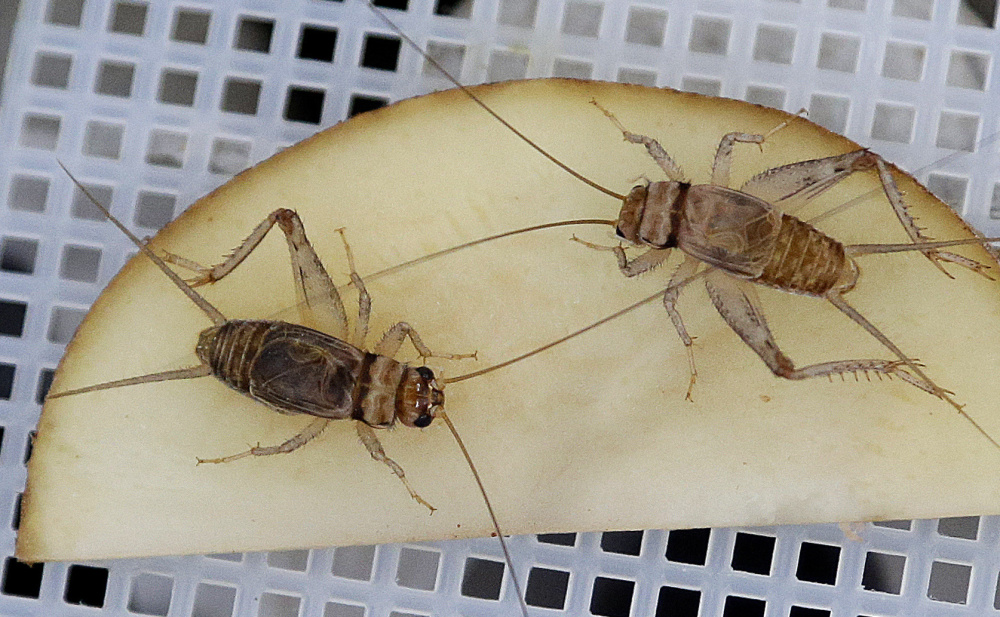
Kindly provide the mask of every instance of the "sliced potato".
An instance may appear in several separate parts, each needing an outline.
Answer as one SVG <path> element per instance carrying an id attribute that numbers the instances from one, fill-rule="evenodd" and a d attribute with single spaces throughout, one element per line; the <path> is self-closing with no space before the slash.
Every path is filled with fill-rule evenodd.
<path id="1" fill-rule="evenodd" d="M 714 312 L 700 286 L 684 292 L 680 307 L 695 341 L 699 375 L 692 402 L 683 400 L 689 377 L 686 355 L 662 306 L 656 301 L 518 365 L 447 388 L 448 407 L 481 471 L 506 533 L 775 524 L 1000 513 L 1000 452 L 948 405 L 901 381 L 810 380 L 792 383 L 775 378 Z M 275 444 L 298 432 L 310 419 L 277 414 L 208 378 L 123 388 L 56 399 L 45 406 L 32 459 L 17 552 L 27 562 L 295 548 L 481 536 L 492 531 L 470 473 L 445 427 L 397 429 L 381 436 L 388 453 L 404 467 L 413 486 L 439 510 L 431 517 L 358 443 L 350 422 L 335 423 L 318 439 L 292 454 L 197 467 L 195 459 L 236 453 L 251 444 Z M 332 128 L 268 160 L 201 200 L 155 238 L 154 245 L 203 263 L 215 263 L 275 207 L 298 209 L 314 244 L 337 282 L 346 283 L 346 260 L 335 228 L 345 226 L 363 276 L 449 246 L 522 226 L 577 217 L 615 218 L 620 204 L 566 175 L 496 123 L 459 92 L 448 91 L 399 103 Z M 621 276 L 611 256 L 568 241 L 571 231 L 558 229 L 497 241 L 368 281 L 374 304 L 372 340 L 396 321 L 408 320 L 435 351 L 479 353 L 479 361 L 430 361 L 434 369 L 452 377 L 510 358 L 595 321 L 666 286 L 671 267 L 630 281 Z M 629 143 L 589 101 L 596 98 L 633 131 L 657 137 L 695 183 L 707 181 L 718 139 L 728 131 L 765 132 L 791 117 L 784 113 L 735 101 L 628 85 L 541 79 L 480 87 L 475 90 L 504 117 L 579 172 L 618 192 L 663 175 L 641 147 Z M 917 253 L 863 257 L 861 283 L 847 298 L 956 397 L 990 434 L 1000 436 L 992 375 L 1000 357 L 1000 286 L 963 270 L 951 281 Z M 141 255 L 131 260 L 96 303 L 65 354 L 52 391 L 190 365 L 197 334 L 209 321 Z M 800 364 L 845 358 L 892 357 L 879 343 L 822 301 L 761 289 L 770 323 L 785 351 Z M 295 298 L 285 241 L 275 231 L 235 274 L 203 292 L 228 318 L 288 317 Z M 795 118 L 764 145 L 738 148 L 733 183 L 777 164 L 851 151 L 857 144 Z M 821 224 L 844 242 L 902 242 L 908 240 L 880 195 Z M 954 213 L 916 184 L 899 178 L 918 221 L 939 240 L 971 235 Z M 857 177 L 821 197 L 804 217 L 878 187 L 875 177 Z M 607 226 L 574 230 L 593 242 L 613 244 Z M 992 258 L 978 246 L 959 251 L 983 262 Z"/>

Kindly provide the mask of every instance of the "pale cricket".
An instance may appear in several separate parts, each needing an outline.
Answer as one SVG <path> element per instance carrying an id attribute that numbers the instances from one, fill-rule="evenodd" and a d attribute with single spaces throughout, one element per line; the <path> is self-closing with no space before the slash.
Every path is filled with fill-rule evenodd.
<path id="1" fill-rule="evenodd" d="M 454 437 L 477 484 L 503 552 L 523 616 L 527 617 L 527 606 L 504 535 L 472 457 L 444 408 L 443 385 L 452 380 L 438 380 L 427 366 L 411 366 L 393 359 L 407 338 L 421 356 L 454 359 L 473 358 L 476 354 L 442 354 L 432 352 L 408 322 L 395 323 L 370 352 L 365 349 L 372 300 L 355 268 L 355 262 L 343 228 L 339 230 L 349 266 L 351 283 L 359 293 L 359 306 L 354 328 L 350 328 L 345 305 L 323 264 L 307 238 L 302 222 L 295 211 L 282 208 L 271 213 L 222 263 L 210 268 L 170 253 L 159 256 L 125 226 L 60 162 L 61 166 L 80 191 L 157 266 L 214 324 L 200 333 L 195 349 L 200 365 L 133 377 L 47 394 L 48 399 L 155 382 L 213 376 L 222 383 L 281 414 L 302 414 L 314 417 L 302 431 L 278 445 L 252 447 L 246 451 L 215 458 L 198 458 L 196 464 L 230 463 L 246 457 L 290 453 L 317 437 L 332 420 L 354 420 L 358 437 L 373 459 L 388 466 L 403 484 L 413 499 L 433 513 L 435 509 L 410 485 L 401 466 L 387 456 L 374 429 L 388 429 L 399 423 L 407 427 L 424 428 L 440 417 Z M 229 320 L 193 288 L 217 282 L 233 271 L 258 245 L 275 224 L 283 232 L 288 245 L 297 292 L 310 311 L 325 311 L 339 327 L 334 335 L 289 322 L 269 320 Z M 198 274 L 188 282 L 167 265 L 167 261 Z"/>
<path id="2" fill-rule="evenodd" d="M 989 278 L 987 266 L 969 258 L 939 249 L 958 245 L 997 242 L 1000 238 L 973 238 L 937 242 L 925 235 L 910 212 L 885 159 L 866 149 L 783 165 L 758 173 L 736 189 L 729 186 L 734 147 L 737 143 L 763 145 L 769 136 L 787 125 L 787 120 L 765 134 L 730 132 L 721 138 L 712 164 L 710 184 L 692 184 L 656 138 L 633 133 L 595 99 L 590 102 L 609 119 L 627 142 L 644 146 L 668 180 L 646 181 L 623 194 L 597 184 L 559 160 L 491 109 L 482 99 L 456 79 L 374 5 L 369 7 L 432 66 L 480 107 L 537 152 L 575 178 L 622 203 L 616 220 L 583 219 L 560 221 L 505 232 L 447 249 L 414 261 L 421 261 L 501 238 L 552 227 L 593 224 L 614 226 L 619 241 L 647 250 L 630 259 L 622 245 L 600 246 L 572 238 L 588 247 L 612 252 L 623 275 L 635 278 L 665 263 L 675 247 L 684 255 L 664 291 L 614 314 L 618 316 L 659 296 L 686 350 L 690 377 L 685 397 L 690 401 L 697 376 L 692 340 L 675 305 L 682 289 L 692 281 L 703 278 L 711 301 L 725 322 L 777 377 L 793 380 L 861 374 L 896 377 L 948 403 L 997 449 L 1000 443 L 981 426 L 948 391 L 931 379 L 920 362 L 900 348 L 881 331 L 843 298 L 855 287 L 861 271 L 855 258 L 882 253 L 920 251 L 942 274 L 954 278 L 941 264 L 952 263 Z M 888 349 L 894 357 L 835 360 L 797 367 L 776 343 L 756 295 L 755 284 L 827 301 Z M 808 202 L 851 175 L 863 172 L 877 172 L 883 193 L 911 242 L 900 244 L 845 244 L 787 212 Z M 578 335 L 576 331 L 553 344 Z"/>

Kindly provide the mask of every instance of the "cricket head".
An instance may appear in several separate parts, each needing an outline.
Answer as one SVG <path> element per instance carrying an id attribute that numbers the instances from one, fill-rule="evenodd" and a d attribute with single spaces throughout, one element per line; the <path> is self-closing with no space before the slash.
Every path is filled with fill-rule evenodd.
<path id="1" fill-rule="evenodd" d="M 437 382 L 433 371 L 426 367 L 410 367 L 406 372 L 400 387 L 396 411 L 398 420 L 407 426 L 419 428 L 427 427 L 432 422 L 444 405 L 444 392 Z"/>
<path id="2" fill-rule="evenodd" d="M 643 245 L 658 249 L 672 248 L 676 246 L 676 228 L 677 215 L 690 184 L 674 181 L 636 185 L 624 199 L 617 223 L 616 232 L 619 237 L 638 245 Z"/>

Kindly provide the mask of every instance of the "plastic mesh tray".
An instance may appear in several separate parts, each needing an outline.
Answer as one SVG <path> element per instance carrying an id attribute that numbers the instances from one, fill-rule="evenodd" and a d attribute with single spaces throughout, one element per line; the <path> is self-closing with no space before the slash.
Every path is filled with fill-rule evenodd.
<path id="1" fill-rule="evenodd" d="M 94 191 L 141 234 L 151 234 L 198 197 L 270 154 L 350 115 L 445 85 L 362 4 L 354 1 L 25 0 L 17 21 L 0 108 L 0 420 L 0 615 L 338 616 L 518 614 L 495 540 L 28 566 L 11 559 L 27 457 L 43 394 L 64 346 L 93 299 L 134 250 L 75 195 L 55 159 L 62 158 L 95 182 Z M 865 144 L 912 171 L 957 150 L 963 154 L 917 175 L 984 233 L 1000 234 L 996 165 L 997 81 L 993 65 L 998 33 L 954 0 L 717 0 L 581 1 L 541 0 L 458 3 L 412 0 L 392 17 L 466 83 L 552 75 L 635 82 L 740 98 L 793 111 L 807 107 L 813 120 Z M 1000 518 L 972 518 L 865 525 L 857 542 L 836 525 L 514 537 L 511 547 L 534 614 L 820 617 L 826 615 L 980 615 L 997 613 Z"/>

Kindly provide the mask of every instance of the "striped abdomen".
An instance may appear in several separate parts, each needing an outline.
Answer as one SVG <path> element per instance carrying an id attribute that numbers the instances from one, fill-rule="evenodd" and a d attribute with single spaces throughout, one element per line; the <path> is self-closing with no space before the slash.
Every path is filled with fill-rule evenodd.
<path id="1" fill-rule="evenodd" d="M 807 223 L 787 214 L 782 214 L 779 228 L 773 240 L 773 251 L 759 276 L 753 281 L 787 291 L 810 295 L 821 296 L 840 283 L 853 279 L 853 269 L 841 243 L 821 232 Z"/>
<path id="2" fill-rule="evenodd" d="M 227 385 L 282 412 L 301 413 L 333 419 L 358 419 L 372 426 L 388 426 L 399 420 L 411 426 L 427 425 L 433 417 L 433 407 L 443 404 L 443 397 L 429 369 L 410 367 L 391 358 L 363 351 L 337 338 L 303 326 L 284 322 L 232 320 L 201 332 L 196 354 L 211 368 L 214 376 Z"/>

